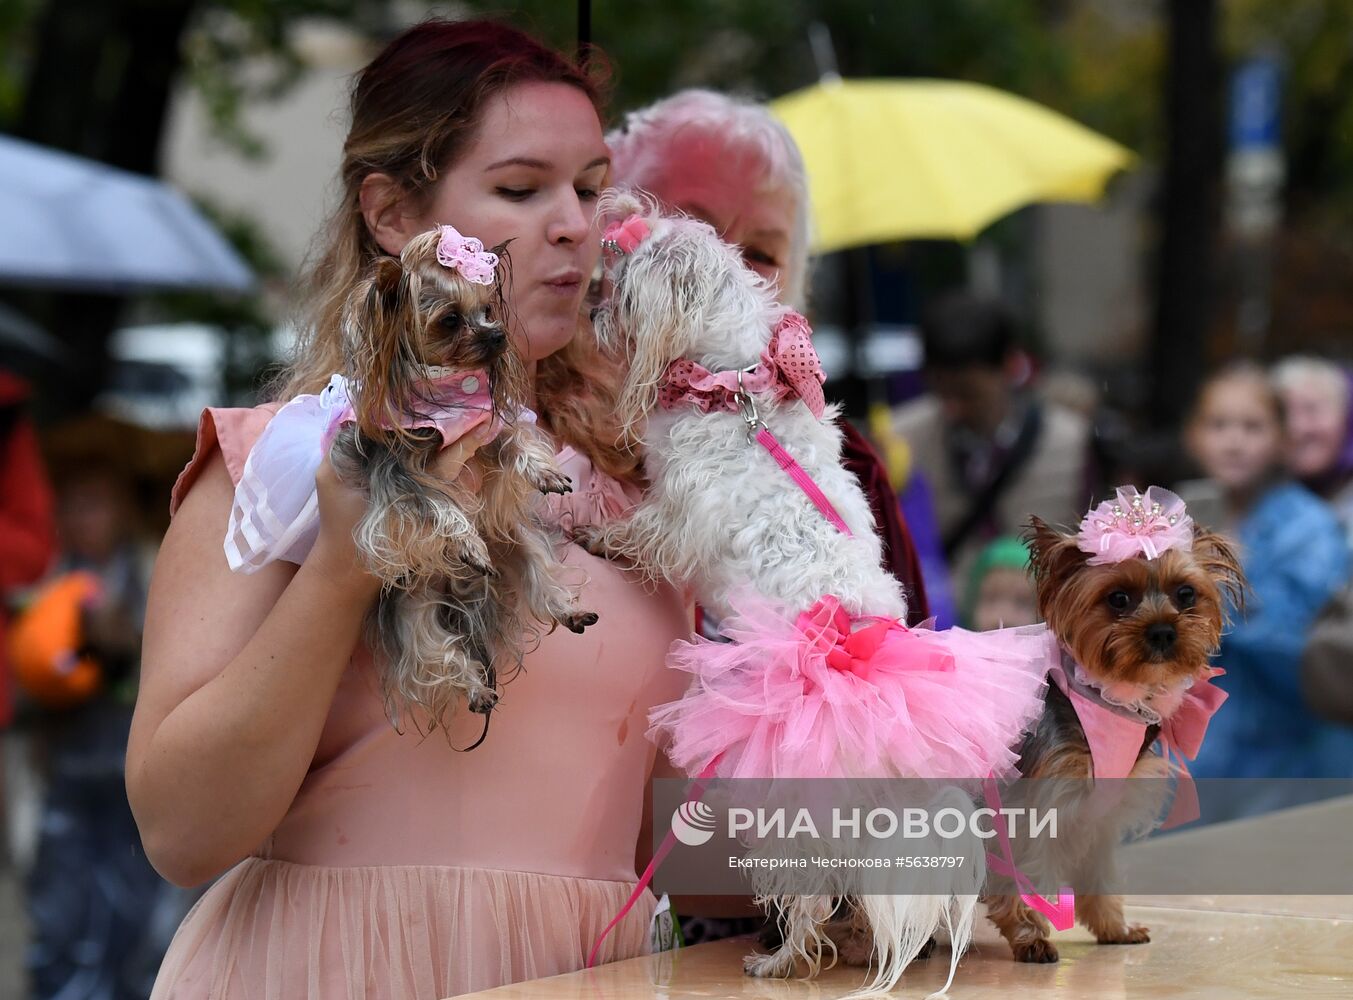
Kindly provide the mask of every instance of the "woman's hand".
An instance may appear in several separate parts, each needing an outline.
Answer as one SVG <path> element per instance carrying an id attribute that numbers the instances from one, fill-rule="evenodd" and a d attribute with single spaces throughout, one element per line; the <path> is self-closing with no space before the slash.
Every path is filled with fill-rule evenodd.
<path id="1" fill-rule="evenodd" d="M 316 544 L 307 560 L 314 559 L 342 577 L 360 576 L 365 578 L 362 582 L 374 592 L 379 586 L 379 579 L 361 569 L 362 564 L 355 542 L 355 531 L 368 506 L 365 493 L 343 482 L 327 457 L 315 476 L 320 527 Z M 436 476 L 446 482 L 453 482 L 461 478 L 470 459 L 478 449 L 494 439 L 496 430 L 491 421 L 482 424 L 446 446 L 433 459 L 431 468 Z"/>

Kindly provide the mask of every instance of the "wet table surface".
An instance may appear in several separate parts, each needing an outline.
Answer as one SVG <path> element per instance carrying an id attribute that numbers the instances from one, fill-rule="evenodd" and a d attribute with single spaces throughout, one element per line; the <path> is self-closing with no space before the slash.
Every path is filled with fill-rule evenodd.
<path id="1" fill-rule="evenodd" d="M 1224 998 L 1228 1000 L 1293 996 L 1307 1000 L 1353 998 L 1353 895 L 1128 896 L 1128 920 L 1151 928 L 1151 942 L 1134 946 L 1101 946 L 1081 927 L 1054 934 L 1062 960 L 1050 965 L 1016 964 L 1008 947 L 980 912 L 973 945 L 962 961 L 948 996 L 955 1000 L 1016 997 L 1117 999 Z M 812 981 L 753 979 L 742 974 L 742 957 L 757 946 L 753 939 L 743 938 L 706 944 L 473 994 L 495 1000 L 597 1000 L 757 998 L 761 1000 L 824 1000 L 841 997 L 866 982 L 863 970 L 838 966 Z M 1211 839 L 1219 834 L 1238 844 L 1277 845 L 1293 816 L 1276 814 L 1189 832 L 1190 837 Z M 892 995 L 921 999 L 942 986 L 948 971 L 949 949 L 942 942 L 929 960 L 912 964 Z M 1347 843 L 1353 843 L 1353 798 L 1314 806 Z"/>

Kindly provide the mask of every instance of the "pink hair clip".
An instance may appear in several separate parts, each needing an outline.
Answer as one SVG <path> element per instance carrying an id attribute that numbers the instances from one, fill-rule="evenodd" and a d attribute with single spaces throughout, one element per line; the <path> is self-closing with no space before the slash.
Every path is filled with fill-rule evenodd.
<path id="1" fill-rule="evenodd" d="M 1105 501 L 1089 513 L 1081 523 L 1077 543 L 1080 550 L 1091 554 L 1088 565 L 1102 565 L 1116 563 L 1141 555 L 1150 560 L 1171 549 L 1191 551 L 1193 540 L 1193 521 L 1186 512 L 1184 502 L 1175 494 L 1159 487 L 1149 487 L 1144 495 L 1133 486 L 1124 486 L 1117 489 L 1115 500 Z"/>
<path id="2" fill-rule="evenodd" d="M 650 227 L 638 214 L 633 214 L 622 222 L 613 223 L 604 230 L 601 244 L 604 251 L 621 254 L 630 254 L 651 232 Z"/>
<path id="3" fill-rule="evenodd" d="M 440 237 L 436 252 L 438 262 L 448 268 L 456 270 L 467 280 L 482 285 L 492 285 L 499 257 L 495 254 L 484 250 L 482 243 L 479 239 L 462 235 L 452 225 L 439 226 Z"/>

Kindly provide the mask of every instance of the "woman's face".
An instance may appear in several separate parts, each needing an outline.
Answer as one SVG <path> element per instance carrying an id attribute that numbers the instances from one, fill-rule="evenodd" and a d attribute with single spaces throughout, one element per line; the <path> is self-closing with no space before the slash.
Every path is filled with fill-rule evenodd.
<path id="1" fill-rule="evenodd" d="M 568 84 L 529 82 L 515 85 L 489 100 L 476 138 L 434 187 L 428 209 L 413 232 L 447 223 L 491 247 L 509 241 L 510 279 L 507 289 L 510 329 L 519 351 L 528 362 L 542 359 L 566 345 L 574 336 L 587 283 L 599 253 L 599 237 L 594 228 L 596 200 L 607 179 L 609 159 L 598 117 L 586 94 Z"/>
<path id="2" fill-rule="evenodd" d="M 1246 376 L 1236 376 L 1213 382 L 1206 390 L 1188 431 L 1188 447 L 1207 475 L 1229 493 L 1243 493 L 1259 485 L 1280 462 L 1283 445 L 1282 427 L 1273 409 L 1271 394 L 1263 380 Z"/>
<path id="3" fill-rule="evenodd" d="M 701 137 L 693 137 L 681 143 L 674 143 L 661 173 L 643 186 L 668 206 L 709 223 L 725 241 L 740 248 L 746 265 L 775 285 L 778 295 L 783 298 L 797 207 L 793 192 L 782 188 L 764 190 L 764 166 L 750 158 L 730 156 L 717 142 Z"/>
<path id="4" fill-rule="evenodd" d="M 1343 447 L 1347 425 L 1347 403 L 1331 386 L 1317 379 L 1306 379 L 1287 389 L 1284 394 L 1287 423 L 1287 439 L 1286 458 L 1290 471 L 1299 478 L 1307 479 L 1320 476 L 1335 466 Z"/>

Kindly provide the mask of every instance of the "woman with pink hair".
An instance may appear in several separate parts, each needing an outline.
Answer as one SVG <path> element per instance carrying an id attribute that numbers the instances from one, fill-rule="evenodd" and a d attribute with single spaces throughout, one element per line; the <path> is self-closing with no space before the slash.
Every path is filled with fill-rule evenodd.
<path id="1" fill-rule="evenodd" d="M 621 128 L 608 134 L 614 182 L 648 191 L 668 207 L 709 222 L 726 242 L 738 246 L 747 265 L 777 288 L 779 301 L 803 312 L 808 300 L 809 251 L 812 229 L 806 173 L 802 156 L 789 132 L 761 104 L 702 89 L 687 89 L 627 115 Z M 881 459 L 861 432 L 844 419 L 839 422 L 844 435 L 843 462 L 858 478 L 869 499 L 885 548 L 885 564 L 906 587 L 910 621 L 914 624 L 930 616 L 916 550 Z"/>

